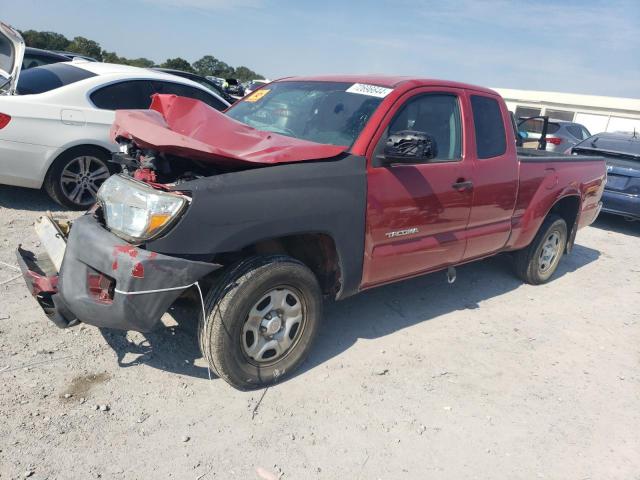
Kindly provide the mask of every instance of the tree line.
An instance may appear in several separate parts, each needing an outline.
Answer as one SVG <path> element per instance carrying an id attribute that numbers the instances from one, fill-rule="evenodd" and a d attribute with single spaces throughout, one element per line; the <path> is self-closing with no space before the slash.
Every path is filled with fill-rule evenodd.
<path id="1" fill-rule="evenodd" d="M 101 62 L 115 63 L 149 68 L 154 66 L 175 69 L 199 74 L 203 76 L 212 76 L 226 78 L 236 78 L 241 81 L 265 78 L 246 66 L 234 67 L 211 55 L 206 55 L 192 63 L 180 57 L 170 58 L 160 64 L 156 64 L 153 60 L 143 57 L 133 59 L 119 56 L 116 52 L 110 52 L 103 49 L 98 42 L 81 36 L 77 36 L 70 40 L 61 34 L 53 32 L 30 30 L 21 32 L 27 46 L 40 49 L 72 52 L 77 54 L 91 57 Z"/>

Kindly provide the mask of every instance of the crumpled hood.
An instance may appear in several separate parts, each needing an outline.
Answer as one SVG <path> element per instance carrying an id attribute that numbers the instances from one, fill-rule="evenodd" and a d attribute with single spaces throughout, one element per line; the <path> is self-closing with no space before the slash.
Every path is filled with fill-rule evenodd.
<path id="1" fill-rule="evenodd" d="M 254 129 L 229 117 L 200 101 L 175 95 L 157 94 L 152 97 L 152 103 L 149 110 L 118 110 L 111 131 L 111 140 L 121 137 L 133 140 L 139 147 L 222 165 L 274 164 L 304 161 L 334 157 L 345 151 L 348 147 L 321 144 L 274 133 Z"/>

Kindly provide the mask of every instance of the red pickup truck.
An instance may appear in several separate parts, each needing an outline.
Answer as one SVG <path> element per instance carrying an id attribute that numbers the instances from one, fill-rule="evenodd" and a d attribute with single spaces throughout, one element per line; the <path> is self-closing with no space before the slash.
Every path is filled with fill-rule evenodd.
<path id="1" fill-rule="evenodd" d="M 302 362 L 321 323 L 322 298 L 341 299 L 366 289 L 446 268 L 453 282 L 455 266 L 503 252 L 512 252 L 516 272 L 526 283 L 539 284 L 550 280 L 564 252 L 570 252 L 578 229 L 590 224 L 598 214 L 606 176 L 604 159 L 588 156 L 553 156 L 545 152 L 517 150 L 514 122 L 502 98 L 492 90 L 454 82 L 382 76 L 332 76 L 282 79 L 253 92 L 222 114 L 193 99 L 156 95 L 149 110 L 118 111 L 111 135 L 122 147 L 113 159 L 123 171 L 102 183 L 96 205 L 70 227 L 44 218 L 37 225 L 48 259 L 19 248 L 19 259 L 28 285 L 49 317 L 61 328 L 84 322 L 102 327 L 150 331 L 173 301 L 191 287 L 199 289 L 202 302 L 199 335 L 201 349 L 212 370 L 236 388 L 257 388 L 282 379 Z"/>

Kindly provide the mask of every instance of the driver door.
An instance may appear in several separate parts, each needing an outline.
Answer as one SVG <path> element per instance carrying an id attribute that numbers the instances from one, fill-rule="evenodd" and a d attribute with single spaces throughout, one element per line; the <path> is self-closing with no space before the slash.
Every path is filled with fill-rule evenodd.
<path id="1" fill-rule="evenodd" d="M 464 106 L 468 103 L 465 91 L 451 88 L 419 88 L 402 97 L 390 111 L 376 134 L 368 155 L 368 182 L 365 251 L 365 265 L 363 273 L 363 288 L 438 269 L 458 262 L 462 259 L 466 244 L 465 233 L 472 205 L 471 160 L 465 157 L 465 136 L 471 121 L 465 113 L 470 110 Z M 420 164 L 390 165 L 384 161 L 384 146 L 388 135 L 401 130 L 410 130 L 424 132 L 434 137 L 438 151 L 435 158 Z"/>

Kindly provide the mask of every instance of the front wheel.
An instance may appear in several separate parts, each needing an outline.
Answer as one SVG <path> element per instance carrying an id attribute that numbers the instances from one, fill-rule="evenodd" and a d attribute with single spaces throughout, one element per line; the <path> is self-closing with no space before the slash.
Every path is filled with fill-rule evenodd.
<path id="1" fill-rule="evenodd" d="M 551 213 L 545 220 L 530 245 L 523 249 L 515 252 L 515 264 L 516 272 L 521 279 L 527 283 L 535 285 L 548 282 L 557 268 L 566 247 L 567 239 L 567 225 L 564 219 L 557 215 Z"/>
<path id="2" fill-rule="evenodd" d="M 321 318 L 322 302 L 321 290 L 314 274 L 301 262 L 286 256 L 259 256 L 246 259 L 233 267 L 220 279 L 208 294 L 205 301 L 205 318 L 200 324 L 199 333 L 201 350 L 211 369 L 232 386 L 243 390 L 263 387 L 277 382 L 296 369 L 308 354 Z"/>

